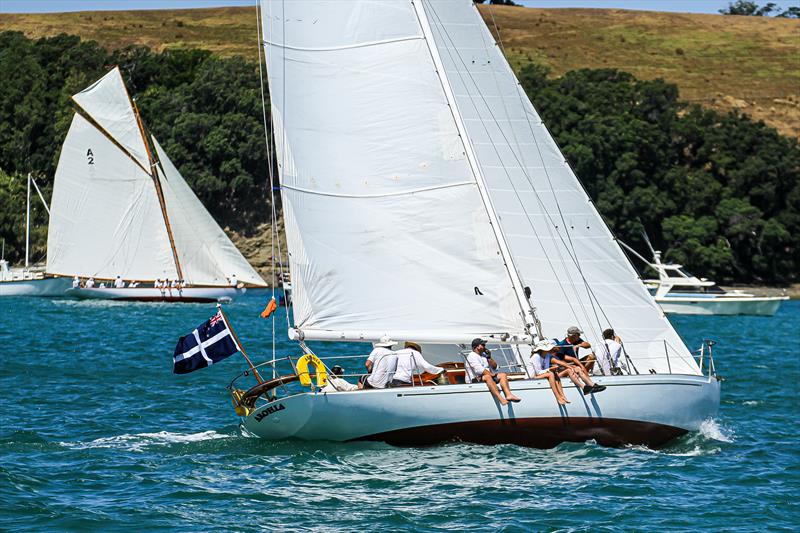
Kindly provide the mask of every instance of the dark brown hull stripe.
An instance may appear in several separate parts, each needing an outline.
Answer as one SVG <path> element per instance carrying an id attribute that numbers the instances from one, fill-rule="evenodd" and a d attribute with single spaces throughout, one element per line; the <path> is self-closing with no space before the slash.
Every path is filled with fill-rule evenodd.
<path id="1" fill-rule="evenodd" d="M 187 297 L 120 297 L 116 298 L 111 298 L 108 300 L 119 301 L 128 301 L 151 302 L 174 302 L 197 303 L 205 303 L 216 302 L 217 298 Z M 86 300 L 90 300 L 88 297 Z"/>
<path id="2" fill-rule="evenodd" d="M 500 444 L 512 444 L 543 449 L 552 448 L 563 442 L 583 442 L 593 439 L 601 445 L 615 447 L 626 445 L 643 445 L 656 448 L 688 432 L 683 429 L 655 423 L 618 419 L 579 417 L 553 417 L 549 418 L 528 418 L 504 420 L 473 421 L 423 426 L 396 430 L 362 437 L 353 440 L 382 441 L 397 446 L 430 445 L 452 441 L 491 445 Z"/>

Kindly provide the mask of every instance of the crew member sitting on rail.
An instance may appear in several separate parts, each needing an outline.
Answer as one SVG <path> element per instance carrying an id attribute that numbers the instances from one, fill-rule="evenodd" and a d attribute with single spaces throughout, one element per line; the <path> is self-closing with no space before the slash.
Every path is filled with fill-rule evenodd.
<path id="1" fill-rule="evenodd" d="M 413 374 L 423 372 L 438 375 L 446 370 L 440 367 L 435 366 L 427 362 L 422 355 L 422 349 L 420 345 L 414 342 L 406 342 L 403 350 L 396 351 L 397 361 L 397 366 L 396 371 L 390 385 L 392 387 L 412 386 Z"/>
<path id="2" fill-rule="evenodd" d="M 238 287 L 238 279 L 236 275 L 237 274 L 232 274 L 229 279 L 229 282 L 231 287 L 236 288 Z"/>
<path id="3" fill-rule="evenodd" d="M 339 376 L 344 375 L 344 370 L 340 365 L 336 365 L 331 368 L 331 371 L 327 378 L 327 384 L 321 390 L 321 392 L 326 392 L 349 391 L 358 390 L 358 386 L 348 382 Z"/>
<path id="4" fill-rule="evenodd" d="M 465 370 L 467 383 L 476 383 L 481 381 L 485 382 L 490 391 L 501 405 L 506 405 L 510 402 L 518 402 L 522 400 L 510 392 L 506 373 L 496 373 L 497 364 L 491 357 L 491 353 L 487 350 L 485 345 L 487 341 L 477 338 L 472 341 L 472 350 L 466 358 Z M 500 393 L 497 387 L 497 383 L 502 388 L 505 398 Z"/>
<path id="5" fill-rule="evenodd" d="M 526 363 L 526 367 L 530 375 L 534 379 L 547 379 L 557 401 L 561 406 L 570 403 L 565 396 L 558 372 L 558 365 L 552 361 L 553 354 L 557 352 L 558 347 L 550 341 L 546 340 L 541 340 L 533 348 L 530 358 Z"/>
<path id="6" fill-rule="evenodd" d="M 114 283 L 114 287 L 117 288 L 125 288 L 125 284 L 121 277 L 121 276 L 118 275 L 115 280 Z"/>
<path id="7" fill-rule="evenodd" d="M 388 336 L 384 336 L 377 342 L 373 343 L 373 350 L 369 355 L 365 363 L 365 366 L 368 373 L 372 372 L 376 360 L 382 356 L 393 353 L 392 349 L 395 343 Z"/>
<path id="8" fill-rule="evenodd" d="M 559 346 L 559 351 L 556 357 L 566 361 L 572 363 L 582 366 L 588 373 L 591 373 L 595 360 L 594 352 L 582 358 L 578 359 L 577 354 L 578 349 L 582 348 L 591 350 L 591 344 L 581 338 L 582 331 L 576 326 L 568 327 L 567 335 L 563 340 L 553 339 L 556 345 Z"/>
<path id="9" fill-rule="evenodd" d="M 370 373 L 363 381 L 361 385 L 363 389 L 378 388 L 385 388 L 394 375 L 397 368 L 397 355 L 390 349 L 395 343 L 387 337 L 382 337 L 378 343 L 374 343 L 374 348 L 370 355 L 366 364 L 367 368 Z"/>
<path id="10" fill-rule="evenodd" d="M 80 280 L 78 276 L 74 276 L 73 280 L 72 281 L 72 287 L 73 289 L 77 289 L 80 288 Z"/>
<path id="11" fill-rule="evenodd" d="M 95 281 L 93 277 L 91 277 L 86 281 L 85 286 L 85 288 L 93 288 L 95 284 Z"/>
<path id="12" fill-rule="evenodd" d="M 622 346 L 620 338 L 611 327 L 603 331 L 603 343 L 596 351 L 596 356 L 601 369 L 605 375 L 621 375 L 623 370 L 628 371 L 624 361 L 620 362 L 620 357 L 622 353 Z"/>

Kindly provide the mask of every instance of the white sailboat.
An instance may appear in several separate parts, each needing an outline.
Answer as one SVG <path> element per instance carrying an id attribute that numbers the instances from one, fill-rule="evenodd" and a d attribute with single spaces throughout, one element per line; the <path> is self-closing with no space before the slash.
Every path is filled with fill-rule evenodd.
<path id="1" fill-rule="evenodd" d="M 135 105 L 129 97 L 118 67 L 72 98 L 77 109 L 62 149 L 55 177 L 48 241 L 47 272 L 59 276 L 93 278 L 94 287 L 71 287 L 66 293 L 77 298 L 150 301 L 208 301 L 229 300 L 244 292 L 247 286 L 267 286 L 224 233 L 191 190 L 154 137 L 147 136 Z M 125 287 L 112 286 L 118 275 Z"/>
<path id="2" fill-rule="evenodd" d="M 25 257 L 24 267 L 20 268 L 10 267 L 8 262 L 5 258 L 5 241 L 0 262 L 0 296 L 40 296 L 44 297 L 63 296 L 65 291 L 70 285 L 69 281 L 65 279 L 46 275 L 41 267 L 35 267 L 30 264 L 31 192 L 31 184 L 34 187 L 45 209 L 49 215 L 49 208 L 34 178 L 29 172 L 27 179 L 26 222 Z"/>
<path id="3" fill-rule="evenodd" d="M 296 387 L 305 370 L 293 366 L 286 376 L 277 371 L 286 359 L 273 359 L 274 377 L 244 391 L 231 384 L 234 401 L 245 431 L 266 439 L 382 440 L 400 444 L 427 444 L 449 440 L 541 446 L 591 439 L 610 446 L 631 443 L 659 445 L 678 435 L 695 430 L 718 410 L 720 389 L 711 364 L 704 370 L 647 292 L 528 99 L 471 0 L 370 0 L 289 2 L 262 0 L 261 10 L 291 275 L 294 325 L 288 335 L 310 354 L 306 341 L 377 341 L 382 338 L 423 343 L 426 358 L 433 363 L 452 362 L 449 382 L 463 381 L 462 354 L 473 337 L 488 339 L 510 356 L 504 364 L 512 376 L 511 389 L 523 401 L 500 406 L 483 383 L 431 384 L 402 388 L 332 392 Z M 566 385 L 569 405 L 559 407 L 545 382 L 526 379 L 523 362 L 535 340 L 562 336 L 571 325 L 579 325 L 594 346 L 600 345 L 601 331 L 611 325 L 623 339 L 631 374 L 596 377 L 608 390 L 587 396 Z"/>

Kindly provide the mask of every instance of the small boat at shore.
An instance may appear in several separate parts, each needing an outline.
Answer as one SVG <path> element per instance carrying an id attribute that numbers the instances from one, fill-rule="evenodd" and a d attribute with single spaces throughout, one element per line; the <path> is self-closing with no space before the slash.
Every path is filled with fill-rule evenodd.
<path id="1" fill-rule="evenodd" d="M 266 287 L 265 283 L 225 234 L 192 191 L 154 136 L 147 134 L 136 107 L 127 92 L 118 66 L 86 89 L 72 97 L 76 111 L 62 149 L 54 182 L 49 230 L 46 272 L 51 275 L 92 280 L 88 283 L 74 281 L 65 294 L 76 298 L 130 301 L 198 302 L 229 301 L 244 292 L 247 287 Z"/>
<path id="2" fill-rule="evenodd" d="M 42 297 L 63 296 L 65 290 L 69 288 L 70 282 L 66 279 L 46 275 L 43 267 L 30 265 L 31 195 L 31 186 L 32 184 L 49 216 L 49 208 L 33 176 L 29 173 L 27 179 L 26 222 L 25 255 L 25 262 L 24 267 L 11 267 L 5 257 L 5 242 L 3 242 L 3 248 L 0 260 L 0 296 L 38 296 Z"/>
<path id="3" fill-rule="evenodd" d="M 707 346 L 696 360 L 642 283 L 538 115 L 471 0 L 354 0 L 349 2 L 261 0 L 261 11 L 292 287 L 290 338 L 305 355 L 277 354 L 273 335 L 273 358 L 236 377 L 229 387 L 244 432 L 266 439 L 377 440 L 404 445 L 431 444 L 453 440 L 551 447 L 561 442 L 594 440 L 605 445 L 643 444 L 656 446 L 694 430 L 719 410 L 720 387 Z M 559 405 L 544 380 L 531 379 L 526 362 L 534 343 L 560 336 L 577 324 L 593 347 L 603 345 L 602 331 L 612 326 L 623 339 L 626 370 L 595 377 L 606 391 L 565 386 L 568 405 Z M 387 344 L 388 340 L 421 344 L 427 361 L 448 370 L 435 382 L 423 374 L 414 375 L 409 386 L 364 390 L 326 389 L 327 378 L 344 356 L 362 366 L 365 355 L 324 356 L 324 344 L 312 351 L 309 341 Z M 503 405 L 483 383 L 465 383 L 464 356 L 473 338 L 485 339 L 502 358 L 500 369 L 508 374 L 511 391 L 520 398 Z"/>
<path id="4" fill-rule="evenodd" d="M 697 277 L 689 272 L 681 264 L 662 263 L 660 251 L 652 250 L 653 261 L 649 262 L 637 252 L 623 243 L 627 249 L 658 273 L 658 279 L 644 279 L 645 285 L 666 314 L 711 315 L 750 315 L 773 316 L 778 310 L 783 301 L 789 300 L 789 296 L 758 296 L 738 290 L 727 291 L 720 287 L 713 281 Z"/>

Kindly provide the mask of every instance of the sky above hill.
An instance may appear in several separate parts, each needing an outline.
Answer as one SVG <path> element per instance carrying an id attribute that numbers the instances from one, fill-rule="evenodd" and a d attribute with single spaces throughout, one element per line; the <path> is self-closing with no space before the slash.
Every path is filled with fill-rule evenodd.
<path id="1" fill-rule="evenodd" d="M 21 13 L 107 10 L 160 9 L 254 5 L 255 0 L 0 0 L 0 13 Z M 529 7 L 560 8 L 576 7 L 593 8 L 616 8 L 638 10 L 704 13 L 714 13 L 728 5 L 728 0 L 515 0 Z M 782 2 L 778 1 L 778 5 L 791 4 L 791 1 Z"/>

